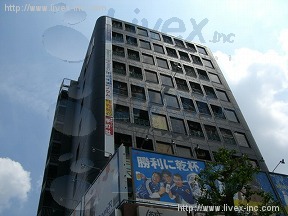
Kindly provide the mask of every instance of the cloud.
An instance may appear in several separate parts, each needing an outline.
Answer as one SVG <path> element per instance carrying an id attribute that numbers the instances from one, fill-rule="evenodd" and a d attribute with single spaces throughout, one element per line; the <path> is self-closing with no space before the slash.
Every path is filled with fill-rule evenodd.
<path id="1" fill-rule="evenodd" d="M 15 199 L 20 201 L 21 203 L 25 202 L 28 198 L 28 193 L 31 189 L 31 185 L 30 172 L 24 170 L 21 164 L 8 158 L 0 158 L 0 213 L 5 209 L 10 208 L 13 200 Z"/>
<path id="2" fill-rule="evenodd" d="M 288 40 L 287 42 L 288 34 L 288 29 L 283 29 L 285 30 L 282 30 L 278 39 L 281 46 L 283 50 L 287 53 L 288 53 Z"/>
<path id="3" fill-rule="evenodd" d="M 218 63 L 231 89 L 250 128 L 258 146 L 266 161 L 266 163 L 271 170 L 275 167 L 275 163 L 282 158 L 288 158 L 287 148 L 288 146 L 288 124 L 288 68 L 287 64 L 288 56 L 288 52 L 284 54 L 280 54 L 274 50 L 269 50 L 265 52 L 261 52 L 247 48 L 241 48 L 235 50 L 231 56 L 219 51 L 214 53 Z M 288 29 L 281 32 L 279 39 L 282 48 L 288 50 L 288 43 L 283 39 L 284 35 L 288 38 Z M 287 168 L 278 166 L 277 171 L 287 174 Z"/>

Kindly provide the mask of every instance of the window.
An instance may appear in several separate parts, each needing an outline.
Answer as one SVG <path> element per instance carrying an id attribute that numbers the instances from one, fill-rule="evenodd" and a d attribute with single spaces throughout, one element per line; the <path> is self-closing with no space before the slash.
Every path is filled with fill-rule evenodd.
<path id="1" fill-rule="evenodd" d="M 191 148 L 187 147 L 185 147 L 177 145 L 176 147 L 176 151 L 178 156 L 190 158 L 192 157 L 192 153 Z"/>
<path id="2" fill-rule="evenodd" d="M 132 137 L 130 135 L 118 133 L 115 133 L 114 137 L 115 149 L 116 150 L 123 144 L 125 147 L 125 151 L 128 156 L 129 154 L 129 148 L 132 147 Z"/>
<path id="3" fill-rule="evenodd" d="M 124 106 L 116 104 L 114 104 L 114 120 L 119 121 L 130 122 L 130 118 L 129 107 Z"/>
<path id="4" fill-rule="evenodd" d="M 117 28 L 122 29 L 122 23 L 118 21 L 112 20 L 112 27 L 113 27 Z"/>
<path id="5" fill-rule="evenodd" d="M 112 46 L 113 54 L 118 56 L 125 57 L 125 56 L 124 48 L 123 47 L 119 47 L 119 46 L 114 45 Z"/>
<path id="6" fill-rule="evenodd" d="M 197 69 L 198 75 L 199 73 L 199 78 L 203 80 L 210 81 L 208 76 L 206 72 L 206 71 L 199 69 Z"/>
<path id="7" fill-rule="evenodd" d="M 180 51 L 178 51 L 180 56 L 180 59 L 185 61 L 189 61 L 190 63 L 190 60 L 188 54 L 184 52 Z"/>
<path id="8" fill-rule="evenodd" d="M 192 100 L 187 98 L 181 97 L 180 98 L 182 103 L 183 109 L 187 111 L 196 112 L 194 104 Z"/>
<path id="9" fill-rule="evenodd" d="M 201 65 L 203 65 L 201 61 L 200 57 L 193 55 L 191 55 L 193 63 L 196 64 L 203 66 Z"/>
<path id="10" fill-rule="evenodd" d="M 172 144 L 161 142 L 156 141 L 156 151 L 161 153 L 168 154 L 173 154 L 173 148 Z"/>
<path id="11" fill-rule="evenodd" d="M 236 132 L 234 134 L 237 141 L 239 145 L 245 147 L 249 147 L 250 149 L 250 146 L 247 139 L 245 134 L 244 133 Z"/>
<path id="12" fill-rule="evenodd" d="M 205 49 L 205 48 L 198 46 L 197 45 L 198 52 L 205 55 L 208 55 Z"/>
<path id="13" fill-rule="evenodd" d="M 225 91 L 220 90 L 216 89 L 217 94 L 219 99 L 225 101 L 229 102 L 229 99 Z"/>
<path id="14" fill-rule="evenodd" d="M 126 68 L 125 64 L 113 61 L 113 73 L 121 74 L 122 75 L 126 75 Z"/>
<path id="15" fill-rule="evenodd" d="M 230 109 L 224 108 L 226 116 L 229 121 L 236 122 L 238 123 L 239 122 L 237 117 L 235 111 Z"/>
<path id="16" fill-rule="evenodd" d="M 236 145 L 236 142 L 231 131 L 227 129 L 222 128 L 218 128 L 220 129 L 220 132 L 223 138 L 225 144 L 231 144 Z"/>
<path id="17" fill-rule="evenodd" d="M 151 31 L 150 34 L 151 38 L 157 40 L 161 41 L 160 40 L 160 35 L 158 33 L 154 32 Z"/>
<path id="18" fill-rule="evenodd" d="M 186 134 L 186 131 L 184 121 L 185 120 L 181 119 L 170 117 L 172 127 L 172 131 L 176 133 Z"/>
<path id="19" fill-rule="evenodd" d="M 147 137 L 148 138 L 136 137 L 136 147 L 142 149 L 151 150 L 153 151 L 154 149 L 152 140 Z"/>
<path id="20" fill-rule="evenodd" d="M 203 59 L 205 58 L 202 59 L 205 66 L 211 68 L 215 69 L 214 68 L 214 67 L 211 61 L 207 59 Z"/>
<path id="21" fill-rule="evenodd" d="M 192 93 L 200 94 L 203 95 L 203 92 L 201 88 L 200 84 L 193 82 L 189 82 L 192 90 Z"/>
<path id="22" fill-rule="evenodd" d="M 145 71 L 146 77 L 146 81 L 149 81 L 155 83 L 159 83 L 158 80 L 157 73 L 152 71 L 146 70 Z"/>
<path id="23" fill-rule="evenodd" d="M 200 114 L 211 115 L 210 111 L 207 104 L 203 102 L 197 101 L 196 102 L 197 106 L 200 113 Z"/>
<path id="24" fill-rule="evenodd" d="M 140 40 L 140 46 L 145 49 L 151 50 L 151 47 L 150 42 L 142 40 Z"/>
<path id="25" fill-rule="evenodd" d="M 162 35 L 162 37 L 165 43 L 173 44 L 172 38 L 168 36 L 164 35 Z"/>
<path id="26" fill-rule="evenodd" d="M 196 49 L 194 45 L 190 43 L 186 42 L 186 45 L 189 50 L 193 52 L 196 52 Z"/>
<path id="27" fill-rule="evenodd" d="M 212 98 L 216 98 L 217 99 L 216 93 L 215 92 L 213 88 L 208 86 L 203 85 L 203 87 L 207 96 L 208 97 Z"/>
<path id="28" fill-rule="evenodd" d="M 162 80 L 162 85 L 173 87 L 174 87 L 172 79 L 172 77 L 166 75 L 160 74 L 161 82 Z"/>
<path id="29" fill-rule="evenodd" d="M 126 96 L 128 96 L 128 91 L 127 84 L 125 83 L 113 80 L 113 93 L 116 94 Z"/>
<path id="30" fill-rule="evenodd" d="M 183 71 L 180 63 L 174 62 L 175 61 L 170 61 L 171 66 L 172 70 L 173 71 L 179 73 L 183 73 Z"/>
<path id="31" fill-rule="evenodd" d="M 225 119 L 225 118 L 222 108 L 218 106 L 214 105 L 210 105 L 215 118 Z"/>
<path id="32" fill-rule="evenodd" d="M 143 79 L 142 70 L 141 68 L 134 66 L 129 65 L 129 71 L 130 77 L 131 77 L 142 80 Z"/>
<path id="33" fill-rule="evenodd" d="M 168 69 L 168 64 L 166 60 L 161 58 L 155 58 L 157 59 L 157 63 L 159 67 L 165 68 Z"/>
<path id="34" fill-rule="evenodd" d="M 114 42 L 117 43 L 124 43 L 124 39 L 122 34 L 114 32 L 112 32 L 112 38 L 113 44 Z"/>
<path id="35" fill-rule="evenodd" d="M 204 138 L 204 134 L 201 127 L 200 123 L 191 121 L 187 121 L 190 133 L 191 136 L 199 138 Z"/>
<path id="36" fill-rule="evenodd" d="M 147 111 L 142 110 L 134 108 L 133 111 L 134 123 L 139 125 L 146 126 L 150 126 L 149 116 Z"/>
<path id="37" fill-rule="evenodd" d="M 138 30 L 138 34 L 144 36 L 146 36 L 147 38 L 148 34 L 147 30 L 141 28 L 137 28 Z"/>
<path id="38" fill-rule="evenodd" d="M 207 150 L 201 149 L 197 149 L 196 151 L 196 155 L 198 159 L 207 160 L 211 161 L 211 157 L 209 151 Z"/>
<path id="39" fill-rule="evenodd" d="M 160 53 L 164 54 L 164 50 L 162 46 L 157 44 L 154 44 L 153 42 L 154 50 L 154 51 Z"/>
<path id="40" fill-rule="evenodd" d="M 153 103 L 162 104 L 163 104 L 163 102 L 162 98 L 161 93 L 153 90 L 148 90 L 149 97 L 149 101 Z"/>
<path id="41" fill-rule="evenodd" d="M 155 128 L 163 130 L 168 130 L 167 121 L 166 116 L 152 113 L 152 126 Z"/>
<path id="42" fill-rule="evenodd" d="M 176 96 L 168 94 L 165 94 L 165 96 L 167 107 L 178 108 L 179 108 L 179 104 Z"/>
<path id="43" fill-rule="evenodd" d="M 133 50 L 127 49 L 128 54 L 128 58 L 136 61 L 140 61 L 140 59 L 139 52 Z"/>
<path id="44" fill-rule="evenodd" d="M 174 39 L 175 45 L 180 47 L 185 48 L 185 46 L 183 42 L 184 41 L 182 41 L 178 39 Z"/>
<path id="45" fill-rule="evenodd" d="M 167 55 L 173 57 L 178 58 L 178 56 L 176 50 L 171 48 L 166 47 Z"/>
<path id="46" fill-rule="evenodd" d="M 189 91 L 189 89 L 185 80 L 177 78 L 175 78 L 176 83 L 179 90 L 188 91 Z"/>
<path id="47" fill-rule="evenodd" d="M 131 85 L 131 90 L 132 98 L 143 100 L 146 100 L 145 92 L 144 88 L 139 86 L 133 85 Z"/>
<path id="48" fill-rule="evenodd" d="M 219 141 L 220 141 L 220 139 L 219 135 L 215 126 L 205 125 L 204 124 L 204 128 L 205 128 L 208 139 L 208 140 Z"/>
<path id="49" fill-rule="evenodd" d="M 135 33 L 136 31 L 135 32 L 135 27 L 131 25 L 127 24 L 125 24 L 125 30 L 129 32 Z"/>
<path id="50" fill-rule="evenodd" d="M 126 37 L 126 43 L 131 45 L 134 46 L 138 46 L 137 39 L 135 37 L 127 36 Z"/>
<path id="51" fill-rule="evenodd" d="M 210 73 L 209 74 L 210 78 L 212 82 L 218 83 L 221 84 L 221 82 L 218 76 L 218 75 Z"/>
<path id="52" fill-rule="evenodd" d="M 186 65 L 183 65 L 184 68 L 186 72 L 186 75 L 196 78 L 197 76 L 195 72 L 194 68 Z"/>
<path id="53" fill-rule="evenodd" d="M 153 56 L 145 54 L 142 54 L 143 58 L 143 62 L 145 63 L 154 65 L 154 61 Z"/>

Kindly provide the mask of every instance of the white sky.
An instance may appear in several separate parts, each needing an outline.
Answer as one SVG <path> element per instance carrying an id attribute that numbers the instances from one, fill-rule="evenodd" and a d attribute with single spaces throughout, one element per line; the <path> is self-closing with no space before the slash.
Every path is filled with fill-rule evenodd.
<path id="1" fill-rule="evenodd" d="M 210 48 L 216 57 L 220 67 L 223 72 L 270 170 L 272 170 L 282 158 L 286 160 L 286 164 L 281 164 L 277 169 L 278 173 L 288 174 L 288 123 L 288 88 L 288 46 L 287 1 L 267 1 L 263 0 L 255 1 L 238 1 L 234 0 L 204 1 L 199 0 L 189 1 L 149 1 L 101 0 L 93 1 L 67 0 L 11 1 L 5 0 L 0 2 L 0 111 L 0 159 L 11 166 L 17 164 L 17 168 L 25 178 L 23 191 L 18 189 L 5 200 L 6 204 L 1 210 L 4 215 L 26 216 L 35 215 L 37 210 L 40 188 L 47 151 L 55 105 L 59 88 L 63 78 L 78 79 L 82 63 L 70 63 L 66 61 L 76 61 L 84 55 L 96 21 L 99 16 L 109 14 L 117 18 L 146 25 L 150 28 L 154 28 L 186 39 L 198 27 L 203 36 L 202 41 L 196 36 L 193 41 L 202 43 Z M 22 10 L 29 5 L 37 5 L 66 5 L 63 11 L 55 12 L 36 12 L 20 11 L 16 13 L 17 5 Z M 215 31 L 226 35 L 234 34 L 232 43 L 220 41 L 212 42 Z M 82 12 L 78 13 L 66 12 L 75 6 L 80 7 L 85 11 L 87 16 Z M 167 27 L 171 20 L 179 20 Z M 0 185 L 7 184 L 0 178 Z M 16 174 L 10 178 L 19 178 Z"/>

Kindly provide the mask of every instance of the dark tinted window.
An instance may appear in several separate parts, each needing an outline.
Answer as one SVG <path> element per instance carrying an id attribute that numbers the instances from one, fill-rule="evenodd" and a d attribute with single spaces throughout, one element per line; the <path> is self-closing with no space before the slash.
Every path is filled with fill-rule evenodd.
<path id="1" fill-rule="evenodd" d="M 208 139 L 208 140 L 219 141 L 220 141 L 220 139 L 219 135 L 215 126 L 205 125 L 204 124 L 204 128 L 205 128 Z"/>
<path id="2" fill-rule="evenodd" d="M 146 54 L 142 54 L 143 58 L 143 62 L 145 63 L 154 65 L 154 61 L 153 56 Z"/>
<path id="3" fill-rule="evenodd" d="M 133 85 L 131 85 L 131 93 L 133 98 L 141 100 L 146 100 L 145 92 L 144 88 L 139 86 Z"/>
<path id="4" fill-rule="evenodd" d="M 176 96 L 168 94 L 165 94 L 165 98 L 167 106 L 167 107 L 178 108 L 179 108 L 179 104 Z"/>
<path id="5" fill-rule="evenodd" d="M 171 86 L 169 87 L 174 87 L 172 80 L 172 78 L 171 77 L 166 75 L 160 74 L 161 79 L 162 83 L 162 85 Z"/>
<path id="6" fill-rule="evenodd" d="M 148 37 L 146 36 L 148 36 L 147 30 L 140 28 L 138 28 L 138 34 L 144 36 Z"/>
<path id="7" fill-rule="evenodd" d="M 165 43 L 173 44 L 172 38 L 168 36 L 164 35 L 162 35 L 163 39 Z"/>
<path id="8" fill-rule="evenodd" d="M 187 98 L 181 97 L 181 101 L 182 103 L 183 109 L 189 111 L 194 112 L 196 111 L 195 108 L 194 104 L 192 100 Z"/>
<path id="9" fill-rule="evenodd" d="M 146 81 L 155 82 L 153 83 L 158 83 L 158 79 L 157 74 L 156 72 L 148 71 L 150 70 L 145 70 L 146 77 Z"/>
<path id="10" fill-rule="evenodd" d="M 190 91 L 189 90 L 188 86 L 185 80 L 177 78 L 175 78 L 176 84 L 177 84 L 177 88 L 180 90 L 186 91 Z"/>
<path id="11" fill-rule="evenodd" d="M 163 104 L 161 93 L 153 90 L 148 90 L 149 97 L 149 101 L 154 103 Z"/>
<path id="12" fill-rule="evenodd" d="M 158 33 L 154 32 L 151 31 L 150 34 L 151 38 L 156 40 L 160 40 L 160 35 Z"/>
<path id="13" fill-rule="evenodd" d="M 166 60 L 161 58 L 155 58 L 157 59 L 157 63 L 159 67 L 165 68 L 168 69 L 168 64 Z"/>
<path id="14" fill-rule="evenodd" d="M 173 132 L 178 133 L 186 134 L 186 131 L 183 119 L 173 118 L 171 116 L 170 121 L 171 119 L 172 130 Z"/>
<path id="15" fill-rule="evenodd" d="M 149 49 L 150 51 L 151 47 L 150 42 L 142 40 L 140 40 L 140 45 L 142 48 Z"/>
<path id="16" fill-rule="evenodd" d="M 204 138 L 204 134 L 201 127 L 200 123 L 191 121 L 187 121 L 190 133 L 191 136 L 200 138 Z"/>
<path id="17" fill-rule="evenodd" d="M 162 46 L 157 44 L 153 44 L 154 48 L 154 51 L 160 53 L 162 53 L 163 55 L 164 51 L 164 50 Z"/>
<path id="18" fill-rule="evenodd" d="M 211 115 L 208 105 L 206 103 L 198 101 L 196 101 L 197 106 L 200 113 L 203 114 L 207 115 Z"/>

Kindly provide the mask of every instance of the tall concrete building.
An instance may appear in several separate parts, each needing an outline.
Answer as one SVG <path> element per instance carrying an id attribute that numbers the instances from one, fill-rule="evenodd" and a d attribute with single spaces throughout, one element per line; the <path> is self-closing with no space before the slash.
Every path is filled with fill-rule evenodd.
<path id="1" fill-rule="evenodd" d="M 203 161 L 209 161 L 214 160 L 213 154 L 218 148 L 223 147 L 236 150 L 238 155 L 247 154 L 253 164 L 264 171 L 268 171 L 263 159 L 236 101 L 211 51 L 205 46 L 123 21 L 108 17 L 100 17 L 95 26 L 78 81 L 64 80 L 60 88 L 48 153 L 38 211 L 38 216 L 62 215 L 69 215 L 81 200 L 87 190 L 120 145 L 125 146 L 127 159 L 130 153 L 130 147 L 171 155 Z M 133 179 L 128 179 L 129 188 Z M 128 194 L 129 199 L 133 199 L 132 195 Z M 89 215 L 83 212 L 79 215 Z"/>

